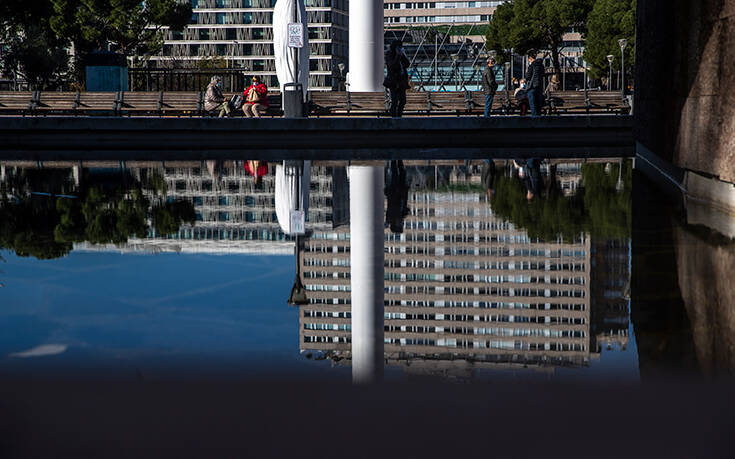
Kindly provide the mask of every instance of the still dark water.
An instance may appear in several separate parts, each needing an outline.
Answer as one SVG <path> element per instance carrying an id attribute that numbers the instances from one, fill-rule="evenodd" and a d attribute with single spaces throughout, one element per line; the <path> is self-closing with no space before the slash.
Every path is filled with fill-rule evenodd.
<path id="1" fill-rule="evenodd" d="M 717 227 L 697 205 L 663 193 L 627 160 L 397 161 L 358 166 L 337 162 L 258 164 L 246 161 L 30 163 L 2 162 L 0 188 L 0 456 L 43 457 L 50 455 L 125 457 L 158 451 L 156 457 L 210 457 L 213 448 L 226 457 L 242 457 L 242 450 L 269 456 L 332 457 L 385 455 L 384 444 L 403 457 L 496 451 L 506 457 L 570 455 L 567 448 L 548 448 L 574 431 L 574 443 L 586 457 L 722 457 L 733 420 L 731 391 L 735 357 L 735 243 L 710 228 Z M 351 228 L 352 214 L 373 199 L 383 201 L 379 224 L 384 230 L 383 386 L 352 386 Z M 353 167 L 377 167 L 384 178 L 383 192 L 372 197 L 350 190 Z M 300 223 L 292 209 L 305 211 L 304 235 L 296 236 Z"/>
<path id="2" fill-rule="evenodd" d="M 151 164 L 102 163 L 29 165 L 5 162 L 0 227 L 2 258 L 0 328 L 0 374 L 7 378 L 83 378 L 121 380 L 181 378 L 262 378 L 285 373 L 291 378 L 350 380 L 351 357 L 349 180 L 346 163 L 315 163 L 293 176 L 291 166 L 240 161 Z M 393 162 L 385 164 L 385 301 L 384 340 L 386 380 L 403 380 L 424 376 L 460 381 L 505 380 L 597 380 L 636 383 L 648 377 L 714 378 L 733 375 L 735 328 L 731 284 L 735 248 L 730 240 L 688 223 L 682 205 L 664 196 L 633 169 L 631 160 L 614 159 L 598 161 Z M 278 218 L 278 207 L 289 209 L 298 197 L 308 204 L 305 235 L 298 238 L 298 262 L 295 255 L 296 238 Z M 304 305 L 287 305 L 298 265 L 304 288 Z M 295 195 L 292 181 L 300 177 L 305 184 Z"/>

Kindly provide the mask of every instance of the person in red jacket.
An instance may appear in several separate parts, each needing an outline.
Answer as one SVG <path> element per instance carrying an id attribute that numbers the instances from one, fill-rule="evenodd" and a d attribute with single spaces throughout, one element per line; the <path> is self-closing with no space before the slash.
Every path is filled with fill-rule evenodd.
<path id="1" fill-rule="evenodd" d="M 266 161 L 254 160 L 246 160 L 244 164 L 244 168 L 246 173 L 254 177 L 254 181 L 256 185 L 260 183 L 262 177 L 268 174 L 268 164 Z"/>
<path id="2" fill-rule="evenodd" d="M 261 82 L 259 76 L 252 76 L 252 83 L 243 93 L 244 102 L 243 107 L 244 114 L 249 118 L 252 117 L 258 117 L 266 111 L 269 105 L 267 97 L 267 93 L 268 91 L 266 85 Z"/>

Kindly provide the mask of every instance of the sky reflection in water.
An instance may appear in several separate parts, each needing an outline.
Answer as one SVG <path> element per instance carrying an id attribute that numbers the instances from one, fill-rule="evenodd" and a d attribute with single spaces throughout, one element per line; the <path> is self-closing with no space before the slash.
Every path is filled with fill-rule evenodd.
<path id="1" fill-rule="evenodd" d="M 40 229 L 36 243 L 45 237 L 71 250 L 69 255 L 46 261 L 2 251 L 3 308 L 0 312 L 0 371 L 9 375 L 52 370 L 58 375 L 78 368 L 103 370 L 123 377 L 172 375 L 202 377 L 209 372 L 254 377 L 277 373 L 344 379 L 349 377 L 349 256 L 348 225 L 333 227 L 343 216 L 344 190 L 337 190 L 336 165 L 312 165 L 309 237 L 302 241 L 303 276 L 312 305 L 289 307 L 285 304 L 294 278 L 293 241 L 279 230 L 273 208 L 274 179 L 268 174 L 256 185 L 238 162 L 207 166 L 130 169 L 123 182 L 140 194 L 114 191 L 121 178 L 108 170 L 85 169 L 81 185 L 65 184 L 64 192 L 79 195 L 78 212 L 58 198 L 55 208 L 16 191 L 15 196 L 61 218 L 54 227 Z M 386 189 L 390 208 L 391 186 L 406 195 L 402 204 L 407 210 L 401 233 L 386 222 L 386 377 L 390 379 L 432 375 L 458 380 L 513 379 L 593 379 L 632 382 L 639 380 L 638 349 L 629 316 L 630 274 L 631 171 L 628 163 L 621 173 L 617 159 L 606 164 L 540 164 L 534 199 L 526 201 L 527 184 L 510 165 L 498 163 L 493 188 L 496 192 L 490 204 L 481 173 L 486 164 L 406 165 L 406 175 L 397 186 L 389 174 Z M 118 202 L 115 208 L 124 210 L 130 197 L 139 201 L 143 219 L 136 222 L 122 214 L 95 227 L 95 212 L 107 213 L 106 205 L 88 206 L 89 190 L 97 188 L 105 202 Z M 190 207 L 172 218 L 155 215 L 156 209 L 180 202 Z M 164 217 L 179 228 L 175 239 L 160 235 Z M 35 254 L 27 242 L 10 238 L 4 222 L 5 247 L 15 244 Z M 408 307 L 417 308 L 422 317 L 406 318 Z M 63 216 L 78 215 L 77 223 Z"/>

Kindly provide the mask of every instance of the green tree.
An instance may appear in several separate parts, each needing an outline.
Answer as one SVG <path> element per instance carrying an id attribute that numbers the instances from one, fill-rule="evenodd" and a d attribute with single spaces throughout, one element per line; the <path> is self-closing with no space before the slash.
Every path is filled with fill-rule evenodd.
<path id="1" fill-rule="evenodd" d="M 563 36 L 571 27 L 582 33 L 585 32 L 586 19 L 592 9 L 594 0 L 512 0 L 499 6 L 492 17 L 486 37 L 486 47 L 504 55 L 512 48 L 516 54 L 524 54 L 546 49 L 550 50 L 552 63 L 555 72 L 561 80 L 561 66 L 559 60 Z"/>
<path id="2" fill-rule="evenodd" d="M 582 166 L 583 190 L 584 207 L 588 220 L 588 229 L 593 235 L 601 238 L 616 239 L 630 237 L 632 225 L 632 162 L 625 160 L 620 171 L 621 164 L 611 163 L 607 172 L 604 164 L 586 164 Z"/>
<path id="3" fill-rule="evenodd" d="M 584 59 L 591 66 L 591 77 L 598 78 L 608 75 L 609 64 L 606 56 L 611 55 L 615 56 L 613 63 L 613 70 L 620 70 L 622 64 L 618 40 L 624 38 L 628 40 L 628 46 L 624 49 L 626 68 L 633 68 L 635 55 L 635 32 L 636 0 L 597 0 L 587 19 L 588 32 L 585 41 Z"/>
<path id="4" fill-rule="evenodd" d="M 53 200 L 43 197 L 30 197 L 19 202 L 10 202 L 0 207 L 0 248 L 13 249 L 18 256 L 26 257 L 32 256 L 38 259 L 52 259 L 66 255 L 71 249 L 71 243 L 57 242 L 54 236 L 54 229 L 58 217 Z"/>
<path id="5" fill-rule="evenodd" d="M 516 33 L 522 31 L 514 29 L 515 9 L 513 2 L 509 2 L 501 4 L 497 7 L 492 17 L 486 33 L 486 48 L 497 52 L 497 59 L 500 64 L 509 58 L 509 50 L 514 49 L 517 53 L 520 48 L 531 49 L 524 44 L 519 46 L 519 42 L 523 35 Z"/>
<path id="6" fill-rule="evenodd" d="M 10 176 L 8 180 L 0 184 L 0 249 L 12 249 L 20 256 L 33 256 L 39 259 L 48 259 L 64 256 L 72 249 L 73 243 L 87 241 L 97 244 L 123 244 L 131 237 L 146 238 L 149 230 L 148 218 L 153 219 L 153 225 L 160 234 L 176 233 L 183 222 L 194 223 L 196 216 L 192 203 L 187 201 L 174 201 L 155 206 L 151 209 L 150 202 L 144 194 L 143 189 L 154 190 L 158 195 L 165 194 L 165 182 L 159 173 L 145 174 L 143 183 L 136 181 L 124 187 L 105 180 L 78 191 L 79 196 L 75 199 L 59 197 L 55 199 L 45 196 L 34 196 L 29 192 L 43 190 L 53 193 L 64 191 L 63 175 L 54 170 L 32 171 Z M 8 194 L 22 196 L 21 198 L 8 198 Z"/>
<path id="7" fill-rule="evenodd" d="M 189 2 L 182 3 L 176 0 L 52 0 L 55 14 L 51 22 L 53 28 L 59 35 L 67 38 L 75 44 L 75 49 L 82 52 L 97 48 L 105 47 L 108 43 L 117 51 L 127 56 L 145 56 L 157 53 L 161 48 L 163 41 L 163 28 L 167 27 L 180 32 L 187 25 L 193 11 Z"/>
<path id="8" fill-rule="evenodd" d="M 5 0 L 0 3 L 0 46 L 2 50 L 2 58 L 0 68 L 4 73 L 14 73 L 26 80 L 33 89 L 44 90 L 56 89 L 62 83 L 68 69 L 69 57 L 66 50 L 68 42 L 54 33 L 50 25 L 50 19 L 53 14 L 51 0 L 39 0 L 31 2 L 16 0 Z"/>

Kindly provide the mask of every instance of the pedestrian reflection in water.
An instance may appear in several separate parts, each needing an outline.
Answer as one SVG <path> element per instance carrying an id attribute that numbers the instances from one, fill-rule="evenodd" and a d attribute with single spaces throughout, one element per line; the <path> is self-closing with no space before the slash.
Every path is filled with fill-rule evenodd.
<path id="1" fill-rule="evenodd" d="M 387 198 L 387 204 L 385 226 L 390 228 L 391 232 L 396 233 L 403 233 L 403 220 L 409 214 L 408 201 L 408 185 L 406 175 L 406 171 L 402 160 L 392 160 L 386 171 L 385 186 L 384 191 Z"/>
<path id="2" fill-rule="evenodd" d="M 536 158 L 528 158 L 530 159 L 518 160 L 513 161 L 514 170 L 517 174 L 518 178 L 522 181 L 526 190 L 526 197 L 528 201 L 530 201 L 539 194 L 539 185 L 541 173 L 540 168 L 540 160 Z"/>
<path id="3" fill-rule="evenodd" d="M 496 168 L 493 160 L 486 159 L 483 164 L 481 174 L 481 181 L 482 185 L 486 192 L 488 199 L 492 199 L 495 193 L 495 189 L 494 184 L 495 180 Z"/>

